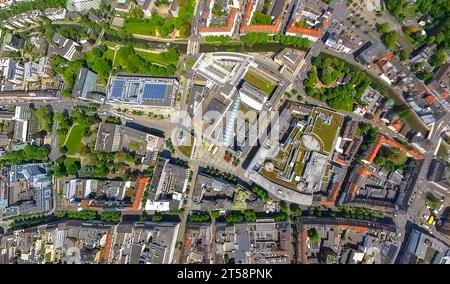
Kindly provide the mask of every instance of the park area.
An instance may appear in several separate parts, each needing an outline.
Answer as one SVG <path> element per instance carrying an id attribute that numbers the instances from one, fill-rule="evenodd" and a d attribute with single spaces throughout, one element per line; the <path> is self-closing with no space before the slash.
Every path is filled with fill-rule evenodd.
<path id="1" fill-rule="evenodd" d="M 86 127 L 85 125 L 78 124 L 74 124 L 70 129 L 68 134 L 65 138 L 65 140 L 59 140 L 64 142 L 63 146 L 67 146 L 67 154 L 69 155 L 73 155 L 77 153 L 82 149 L 80 148 L 84 145 L 81 143 L 83 136 L 83 132 Z"/>
<path id="2" fill-rule="evenodd" d="M 263 77 L 255 71 L 251 71 L 249 70 L 246 75 L 245 74 L 244 80 L 256 87 L 268 95 L 272 94 L 276 87 L 276 86 L 275 82 Z"/>
<path id="3" fill-rule="evenodd" d="M 329 154 L 333 151 L 334 143 L 337 134 L 338 134 L 343 122 L 343 118 L 336 113 L 322 109 L 320 111 L 316 111 L 313 115 L 314 125 L 311 132 L 313 134 L 318 138 L 319 138 L 322 143 L 323 147 L 322 151 Z M 332 117 L 327 121 L 321 117 L 323 116 L 318 114 L 320 113 L 324 115 L 323 117 Z"/>

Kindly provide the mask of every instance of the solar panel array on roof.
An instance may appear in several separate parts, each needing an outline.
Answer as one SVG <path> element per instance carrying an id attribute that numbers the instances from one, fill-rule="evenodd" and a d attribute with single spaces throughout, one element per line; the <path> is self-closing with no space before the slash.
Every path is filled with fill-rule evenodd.
<path id="1" fill-rule="evenodd" d="M 122 98 L 125 90 L 125 81 L 120 79 L 115 79 L 113 82 L 111 90 L 111 98 L 116 99 Z"/>
<path id="2" fill-rule="evenodd" d="M 145 84 L 144 86 L 143 99 L 146 100 L 164 100 L 166 97 L 166 91 L 167 87 L 165 85 L 149 84 Z"/>

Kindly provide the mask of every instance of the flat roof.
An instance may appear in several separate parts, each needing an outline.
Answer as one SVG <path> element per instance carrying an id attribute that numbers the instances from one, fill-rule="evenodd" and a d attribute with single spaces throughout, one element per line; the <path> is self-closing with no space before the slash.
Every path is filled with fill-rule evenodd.
<path id="1" fill-rule="evenodd" d="M 137 104 L 147 106 L 172 107 L 174 104 L 175 96 L 178 86 L 177 80 L 174 78 L 131 75 L 119 75 L 111 77 L 107 97 L 110 102 L 119 102 Z"/>

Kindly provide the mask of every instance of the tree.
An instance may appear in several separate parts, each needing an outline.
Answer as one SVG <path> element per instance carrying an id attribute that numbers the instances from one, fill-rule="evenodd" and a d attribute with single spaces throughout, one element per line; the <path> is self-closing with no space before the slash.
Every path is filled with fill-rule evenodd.
<path id="1" fill-rule="evenodd" d="M 223 11 L 219 4 L 218 3 L 214 3 L 213 7 L 212 12 L 214 16 L 221 17 L 223 15 Z"/>
<path id="2" fill-rule="evenodd" d="M 290 207 L 291 215 L 292 217 L 297 218 L 295 217 L 300 217 L 302 215 L 302 211 L 300 207 L 297 204 L 291 203 Z"/>
<path id="3" fill-rule="evenodd" d="M 60 151 L 62 154 L 66 154 L 68 151 L 68 150 L 67 146 L 63 145 L 65 146 L 60 147 Z"/>
<path id="4" fill-rule="evenodd" d="M 244 211 L 244 219 L 247 221 L 256 221 L 257 217 L 256 218 L 256 213 L 252 210 L 249 209 Z"/>
<path id="5" fill-rule="evenodd" d="M 38 146 L 32 145 L 26 145 L 23 149 L 15 151 L 8 152 L 0 157 L 0 166 L 10 164 L 17 164 L 31 162 L 41 162 L 45 160 L 48 156 L 50 152 L 50 148 L 49 145 Z"/>
<path id="6" fill-rule="evenodd" d="M 212 210 L 210 213 L 211 217 L 215 219 L 219 217 L 220 215 L 220 211 L 216 210 Z"/>
<path id="7" fill-rule="evenodd" d="M 286 213 L 282 212 L 278 212 L 274 214 L 274 220 L 279 222 L 284 221 L 286 221 L 288 216 L 287 215 Z"/>
<path id="8" fill-rule="evenodd" d="M 206 222 L 210 220 L 210 215 L 206 213 L 196 212 L 197 213 L 192 213 L 190 216 L 190 221 L 195 222 Z"/>
<path id="9" fill-rule="evenodd" d="M 404 50 L 400 51 L 399 57 L 401 61 L 402 60 L 403 61 L 408 60 L 409 56 L 407 52 Z"/>
<path id="10" fill-rule="evenodd" d="M 54 113 L 53 112 L 49 106 L 43 106 L 32 110 L 37 116 L 39 123 L 39 128 L 40 130 L 44 130 L 48 133 L 50 133 L 52 129 L 53 123 L 53 117 Z"/>
<path id="11" fill-rule="evenodd" d="M 388 23 L 386 22 L 382 24 L 377 26 L 377 29 L 379 33 L 383 34 L 389 32 L 390 28 Z"/>
<path id="12" fill-rule="evenodd" d="M 101 213 L 101 220 L 108 222 L 119 222 L 121 217 L 121 213 L 118 211 L 105 211 Z"/>
<path id="13" fill-rule="evenodd" d="M 163 215 L 162 215 L 158 213 L 157 213 L 153 215 L 152 214 L 151 220 L 154 222 L 159 222 L 163 219 Z"/>
<path id="14" fill-rule="evenodd" d="M 438 66 L 442 64 L 447 61 L 448 56 L 444 50 L 438 50 L 430 57 L 429 61 L 430 65 L 434 66 Z"/>
<path id="15" fill-rule="evenodd" d="M 229 223 L 239 223 L 243 221 L 244 217 L 240 212 L 232 212 L 226 216 L 226 221 Z"/>
<path id="16" fill-rule="evenodd" d="M 259 32 L 252 32 L 244 35 L 240 38 L 244 43 L 251 46 L 257 43 L 263 43 L 269 41 L 270 37 L 267 33 Z"/>
<path id="17" fill-rule="evenodd" d="M 384 33 L 381 37 L 381 39 L 386 46 L 388 48 L 392 50 L 396 48 L 397 38 L 397 33 L 394 31 L 389 31 L 391 32 Z"/>
<path id="18" fill-rule="evenodd" d="M 271 25 L 272 23 L 272 17 L 269 15 L 265 14 L 258 10 L 256 10 L 253 15 L 251 22 L 252 25 Z"/>
<path id="19" fill-rule="evenodd" d="M 308 235 L 308 236 L 310 240 L 315 242 L 320 240 L 320 236 L 316 229 L 314 228 L 312 228 L 307 231 Z"/>
<path id="20" fill-rule="evenodd" d="M 130 12 L 130 16 L 133 18 L 142 18 L 144 17 L 144 13 L 141 8 L 137 5 L 136 4 L 135 8 L 133 8 Z"/>

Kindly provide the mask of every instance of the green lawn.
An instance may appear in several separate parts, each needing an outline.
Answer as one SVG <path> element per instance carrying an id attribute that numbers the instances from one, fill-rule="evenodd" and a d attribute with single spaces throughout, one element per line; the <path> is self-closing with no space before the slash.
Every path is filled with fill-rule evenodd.
<path id="1" fill-rule="evenodd" d="M 272 82 L 251 71 L 248 71 L 244 78 L 244 80 L 253 85 L 265 93 L 269 95 L 271 95 L 277 86 Z"/>
<path id="2" fill-rule="evenodd" d="M 104 53 L 104 57 L 105 57 L 111 60 L 112 63 L 114 59 L 114 55 L 115 51 L 112 49 L 108 48 L 108 50 Z"/>
<path id="3" fill-rule="evenodd" d="M 178 61 L 168 61 L 163 58 L 162 53 L 147 52 L 143 51 L 136 50 L 136 53 L 145 60 L 158 65 L 165 66 L 171 65 L 171 64 L 176 66 L 178 63 Z"/>
<path id="4" fill-rule="evenodd" d="M 338 132 L 338 131 L 342 124 L 342 117 L 338 116 L 331 112 L 324 110 L 319 111 L 325 114 L 330 114 L 333 116 L 329 125 L 325 124 L 323 120 L 316 115 L 315 119 L 314 127 L 311 132 L 315 134 L 322 140 L 324 148 L 323 151 L 330 153 L 332 152 L 333 148 L 334 141 Z"/>
<path id="5" fill-rule="evenodd" d="M 147 23 L 144 21 L 126 21 L 124 27 L 125 30 L 133 34 L 148 35 L 155 35 L 155 28 L 151 23 Z"/>
<path id="6" fill-rule="evenodd" d="M 79 124 L 74 124 L 70 130 L 70 131 L 67 137 L 64 145 L 66 146 L 68 150 L 67 154 L 69 155 L 73 155 L 79 152 L 83 146 L 81 142 L 82 138 L 82 134 L 84 129 L 84 126 Z"/>

